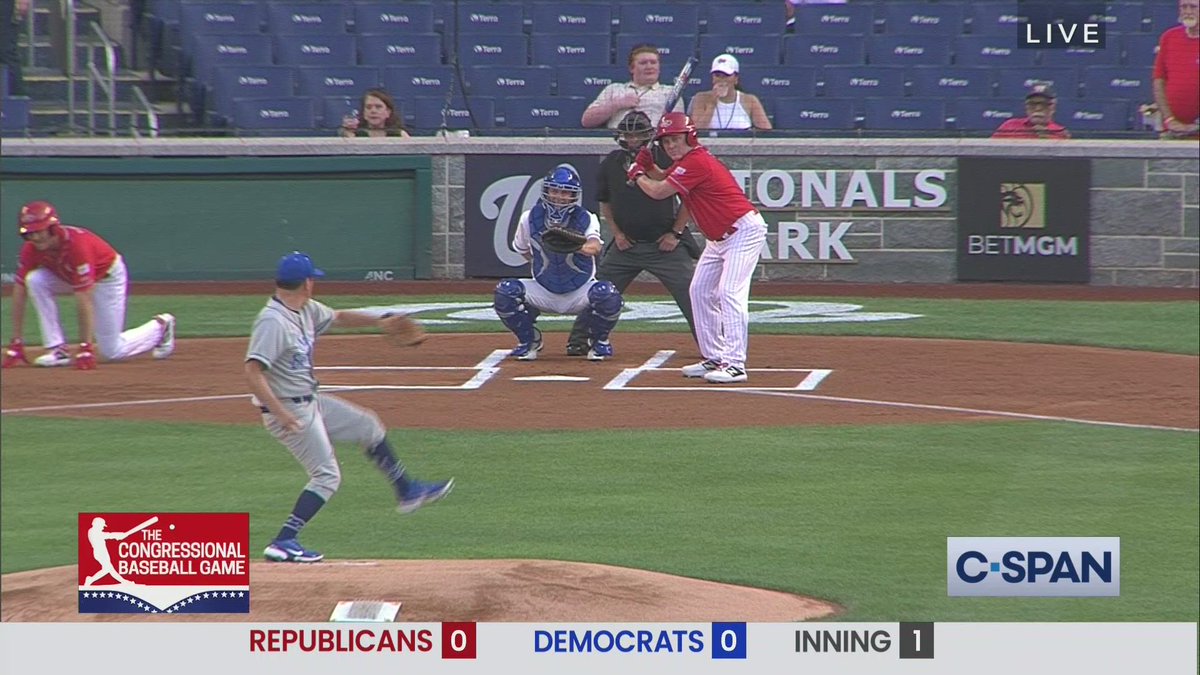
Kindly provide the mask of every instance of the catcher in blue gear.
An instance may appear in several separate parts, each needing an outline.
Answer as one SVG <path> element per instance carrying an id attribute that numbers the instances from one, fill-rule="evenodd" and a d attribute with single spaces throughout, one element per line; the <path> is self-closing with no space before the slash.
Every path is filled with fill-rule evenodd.
<path id="1" fill-rule="evenodd" d="M 588 359 L 596 361 L 612 358 L 613 350 L 609 337 L 619 318 L 623 305 L 621 294 L 611 282 L 595 280 L 596 258 L 603 248 L 597 216 L 582 207 L 582 186 L 578 173 L 571 165 L 563 164 L 551 171 L 543 180 L 541 197 L 534 207 L 522 214 L 512 243 L 513 249 L 531 262 L 531 278 L 500 280 L 494 292 L 494 309 L 505 326 L 516 335 L 519 344 L 509 354 L 517 359 L 525 361 L 535 360 L 543 345 L 542 335 L 535 323 L 541 312 L 575 315 L 583 312 L 588 332 Z"/>

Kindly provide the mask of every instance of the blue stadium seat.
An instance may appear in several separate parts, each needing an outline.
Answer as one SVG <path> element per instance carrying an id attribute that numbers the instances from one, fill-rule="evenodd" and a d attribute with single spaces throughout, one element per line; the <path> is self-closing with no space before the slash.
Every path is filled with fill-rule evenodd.
<path id="1" fill-rule="evenodd" d="M 490 129 L 495 127 L 495 101 L 487 97 L 471 97 L 469 108 L 461 98 L 456 96 L 452 100 L 445 117 L 446 128 L 454 130 L 465 129 Z M 446 100 L 440 98 L 414 98 L 404 106 L 406 126 L 413 130 L 426 131 L 440 129 L 443 123 L 442 111 Z M 407 113 L 411 108 L 412 114 Z"/>
<path id="2" fill-rule="evenodd" d="M 257 33 L 261 32 L 261 9 L 257 2 L 179 2 L 179 14 L 180 30 L 183 35 L 194 34 L 224 34 Z"/>
<path id="3" fill-rule="evenodd" d="M 1044 67 L 1026 70 L 1001 70 L 996 75 L 997 86 L 996 95 L 1002 99 L 1013 102 L 1012 105 L 1019 105 L 1035 82 L 1049 82 L 1055 89 L 1059 98 L 1077 98 L 1079 82 L 1078 72 L 1075 68 Z"/>
<path id="4" fill-rule="evenodd" d="M 783 8 L 777 3 L 750 3 L 742 2 L 732 3 L 727 2 L 701 5 L 708 11 L 704 20 L 707 33 L 746 36 L 751 36 L 776 33 L 783 29 L 785 18 Z"/>
<path id="5" fill-rule="evenodd" d="M 801 5 L 796 8 L 796 33 L 803 33 L 827 35 L 867 35 L 873 32 L 874 25 L 873 6 L 869 4 L 843 4 L 841 5 Z"/>
<path id="6" fill-rule="evenodd" d="M 939 35 L 887 35 L 885 36 L 871 36 L 867 39 L 867 59 L 869 63 L 880 65 L 910 66 L 925 65 L 945 65 L 950 63 L 950 47 L 949 38 Z"/>
<path id="7" fill-rule="evenodd" d="M 435 97 L 444 96 L 454 82 L 454 67 L 447 65 L 416 65 L 386 68 L 382 70 L 383 86 L 397 101 L 420 97 Z M 458 91 L 458 87 L 455 83 L 455 90 Z"/>
<path id="8" fill-rule="evenodd" d="M 921 66 L 909 69 L 910 93 L 913 97 L 930 98 L 941 96 L 950 99 L 961 98 L 988 97 L 993 94 L 993 81 L 992 70 L 985 68 Z"/>
<path id="9" fill-rule="evenodd" d="M 700 54 L 710 58 L 719 54 L 728 53 L 736 57 L 743 68 L 748 65 L 771 66 L 780 65 L 780 34 L 771 34 L 749 35 L 709 34 L 702 36 L 700 44 Z"/>
<path id="10" fill-rule="evenodd" d="M 1122 33 L 1141 32 L 1145 30 L 1144 22 L 1143 3 L 1122 2 L 1118 3 L 1106 3 L 1103 14 L 1093 17 L 1106 23 L 1106 32 L 1118 32 Z"/>
<path id="11" fill-rule="evenodd" d="M 466 74 L 471 95 L 494 97 L 499 101 L 512 96 L 547 97 L 552 95 L 555 77 L 555 70 L 549 66 L 529 66 L 523 67 L 501 66 L 476 67 Z"/>
<path id="12" fill-rule="evenodd" d="M 970 15 L 970 32 L 975 35 L 986 36 L 995 36 L 1009 38 L 1014 42 L 1018 32 L 1018 13 L 1016 0 L 1009 0 L 1005 2 L 982 2 L 970 5 L 968 11 Z"/>
<path id="13" fill-rule="evenodd" d="M 488 2 L 474 0 L 454 4 L 458 6 L 457 26 L 453 25 L 453 16 L 446 16 L 447 24 L 443 30 L 450 35 L 456 27 L 460 35 L 478 35 L 485 34 L 490 36 L 519 35 L 524 33 L 524 8 L 520 3 Z M 450 3 L 435 3 L 449 5 Z"/>
<path id="14" fill-rule="evenodd" d="M 6 136 L 18 136 L 24 134 L 29 127 L 31 98 L 23 96 L 7 96 L 2 99 L 3 104 L 0 108 L 0 135 Z"/>
<path id="15" fill-rule="evenodd" d="M 1113 35 L 1109 35 L 1106 40 L 1107 46 L 1103 49 L 1081 48 L 1041 50 L 1041 65 L 1047 67 L 1111 66 L 1119 64 L 1121 52 L 1120 43 Z"/>
<path id="16" fill-rule="evenodd" d="M 242 34 L 238 35 L 196 35 L 196 50 L 192 56 L 192 71 L 198 79 L 204 82 L 210 81 L 212 69 L 220 65 L 269 65 L 272 61 L 272 48 L 270 36 L 259 34 Z"/>
<path id="17" fill-rule="evenodd" d="M 341 34 L 346 32 L 346 7 L 340 3 L 286 2 L 268 2 L 268 32 L 275 34 L 303 34 L 322 35 Z"/>
<path id="18" fill-rule="evenodd" d="M 775 111 L 773 123 L 776 129 L 793 131 L 852 130 L 856 124 L 853 109 L 855 101 L 848 99 L 814 99 L 806 98 L 780 98 L 775 100 Z"/>
<path id="19" fill-rule="evenodd" d="M 885 33 L 895 35 L 931 35 L 954 36 L 964 33 L 964 18 L 962 5 L 954 3 L 903 2 L 886 2 L 880 6 Z"/>
<path id="20" fill-rule="evenodd" d="M 740 80 L 747 91 L 758 95 L 765 100 L 786 97 L 810 97 L 816 94 L 816 69 L 808 66 L 777 66 L 772 68 L 756 68 L 753 73 L 743 73 Z"/>
<path id="21" fill-rule="evenodd" d="M 354 4 L 354 22 L 355 32 L 362 34 L 387 34 L 393 36 L 398 33 L 426 34 L 434 32 L 433 8 L 427 4 L 394 1 L 390 2 L 368 2 Z"/>
<path id="22" fill-rule="evenodd" d="M 1157 54 L 1160 35 L 1148 33 L 1141 34 L 1126 34 L 1121 37 L 1120 41 L 1123 54 L 1123 63 L 1128 66 L 1135 67 L 1152 68 Z M 1113 50 L 1114 46 L 1111 43 L 1108 48 Z"/>
<path id="23" fill-rule="evenodd" d="M 233 116 L 235 98 L 258 98 L 289 97 L 294 95 L 295 68 L 286 66 L 264 65 L 227 65 L 215 68 L 211 85 L 211 94 L 205 97 L 206 106 L 209 112 L 208 119 L 211 126 L 224 126 L 227 120 Z"/>
<path id="24" fill-rule="evenodd" d="M 620 4 L 619 17 L 619 34 L 682 36 L 695 36 L 699 31 L 699 6 L 690 4 L 669 4 L 657 3 L 625 2 Z"/>
<path id="25" fill-rule="evenodd" d="M 968 131 L 981 131 L 992 132 L 1004 122 L 1011 118 L 1024 116 L 1023 105 L 1020 101 L 1010 102 L 998 99 L 984 99 L 962 99 L 954 101 L 955 119 L 955 128 Z"/>
<path id="26" fill-rule="evenodd" d="M 629 70 L 622 65 L 598 66 L 560 66 L 556 68 L 557 96 L 584 97 L 591 101 L 608 85 L 614 82 L 627 82 L 630 78 Z"/>
<path id="27" fill-rule="evenodd" d="M 616 37 L 616 47 L 614 55 L 614 64 L 627 68 L 629 52 L 636 46 L 643 44 L 653 44 L 659 52 L 662 69 L 659 77 L 664 81 L 672 78 L 678 73 L 684 62 L 690 56 L 695 56 L 696 41 L 695 36 L 673 36 L 663 35 L 655 36 L 619 34 Z M 669 76 L 667 71 L 673 71 Z"/>
<path id="28" fill-rule="evenodd" d="M 357 116 L 361 102 L 361 98 L 357 96 L 334 96 L 321 99 L 317 123 L 320 127 L 326 129 L 335 129 L 340 128 L 343 119 L 348 116 Z M 402 104 L 397 101 L 397 105 L 400 109 L 402 115 Z"/>
<path id="29" fill-rule="evenodd" d="M 998 68 L 1032 68 L 1035 62 L 1036 50 L 1016 48 L 1016 29 L 1012 27 L 1012 33 L 1005 35 L 980 35 L 961 36 L 954 39 L 953 50 L 956 66 L 974 66 Z"/>
<path id="30" fill-rule="evenodd" d="M 298 95 L 323 98 L 337 96 L 360 96 L 366 89 L 380 87 L 380 69 L 360 66 L 310 66 L 297 69 Z"/>
<path id="31" fill-rule="evenodd" d="M 576 34 L 586 35 L 603 33 L 612 34 L 613 9 L 607 4 L 582 2 L 539 2 L 527 5 L 527 17 L 531 26 L 531 33 L 535 36 L 541 34 L 561 36 Z"/>
<path id="32" fill-rule="evenodd" d="M 594 34 L 584 34 L 568 33 L 561 35 L 535 34 L 531 36 L 532 62 L 537 65 L 595 65 L 611 63 L 611 37 L 610 33 Z"/>
<path id="33" fill-rule="evenodd" d="M 1093 99 L 1079 100 L 1070 100 L 1060 99 L 1056 107 L 1055 120 L 1064 126 L 1075 135 L 1082 131 L 1124 131 L 1130 128 L 1130 110 L 1127 101 L 1109 101 Z"/>
<path id="34" fill-rule="evenodd" d="M 1167 0 L 1152 4 L 1147 10 L 1148 17 L 1150 21 L 1149 32 L 1159 37 L 1166 30 L 1179 25 L 1179 14 L 1177 2 Z"/>
<path id="35" fill-rule="evenodd" d="M 865 102 L 865 112 L 864 127 L 869 130 L 905 130 L 910 131 L 923 130 L 932 131 L 946 129 L 946 113 L 945 102 L 941 99 L 889 98 L 868 98 Z"/>
<path id="36" fill-rule="evenodd" d="M 877 98 L 897 98 L 905 96 L 906 69 L 902 67 L 872 66 L 833 66 L 821 69 L 820 78 L 823 82 L 823 95 L 827 97 L 856 99 L 872 97 Z"/>
<path id="37" fill-rule="evenodd" d="M 314 105 L 312 99 L 304 97 L 273 97 L 271 98 L 240 98 L 234 100 L 233 125 L 239 129 L 248 132 L 252 135 L 275 136 L 313 135 L 315 127 Z"/>
<path id="38" fill-rule="evenodd" d="M 0 65 L 0 99 L 7 98 L 9 94 L 8 81 L 8 65 Z"/>
<path id="39" fill-rule="evenodd" d="M 791 65 L 825 66 L 832 65 L 859 65 L 865 63 L 865 46 L 862 36 L 846 35 L 819 35 L 797 34 L 785 36 L 783 40 L 784 50 L 784 64 Z"/>
<path id="40" fill-rule="evenodd" d="M 591 102 L 592 98 L 559 96 L 551 97 L 514 97 L 505 101 L 505 127 L 516 129 L 538 129 L 542 128 L 565 129 L 576 129 L 580 127 L 580 121 L 583 111 Z"/>
<path id="41" fill-rule="evenodd" d="M 1093 66 L 1084 70 L 1084 82 L 1086 98 L 1093 101 L 1106 100 L 1123 100 L 1144 103 L 1153 100 L 1152 83 L 1152 75 L 1149 69 L 1138 67 L 1121 67 Z"/>
<path id="42" fill-rule="evenodd" d="M 528 37 L 522 34 L 499 35 L 482 35 L 460 36 L 458 59 L 463 66 L 509 65 L 520 66 L 528 65 Z"/>
<path id="43" fill-rule="evenodd" d="M 442 36 L 434 33 L 408 33 L 399 32 L 384 35 L 374 34 L 360 34 L 357 38 L 359 61 L 364 65 L 383 66 L 436 65 L 442 63 Z"/>
<path id="44" fill-rule="evenodd" d="M 279 35 L 274 37 L 275 61 L 281 65 L 314 66 L 342 66 L 355 65 L 357 61 L 356 36 L 346 34 L 330 35 L 317 35 L 301 34 L 299 35 Z"/>

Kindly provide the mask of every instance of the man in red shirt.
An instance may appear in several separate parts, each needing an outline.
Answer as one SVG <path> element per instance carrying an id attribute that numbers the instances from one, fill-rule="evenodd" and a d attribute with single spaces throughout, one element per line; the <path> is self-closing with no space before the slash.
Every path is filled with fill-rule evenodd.
<path id="1" fill-rule="evenodd" d="M 1025 97 L 1026 117 L 1008 119 L 997 128 L 991 138 L 1020 139 L 1055 139 L 1064 140 L 1070 138 L 1070 133 L 1066 128 L 1054 122 L 1053 117 L 1056 107 L 1056 94 L 1051 85 L 1044 83 L 1034 83 Z"/>
<path id="2" fill-rule="evenodd" d="M 765 242 L 767 225 L 729 170 L 698 142 L 695 126 L 686 114 L 679 112 L 664 113 L 657 129 L 657 137 L 673 164 L 664 171 L 655 166 L 649 146 L 643 146 L 626 176 L 651 198 L 665 199 L 678 194 L 699 229 L 708 241 L 697 263 L 689 291 L 693 309 L 696 337 L 704 361 L 680 369 L 685 377 L 703 377 L 709 382 L 726 383 L 747 381 L 746 362 L 748 349 L 749 297 L 751 281 Z"/>
<path id="3" fill-rule="evenodd" d="M 1200 0 L 1179 0 L 1179 25 L 1165 31 L 1160 38 L 1157 54 L 1153 70 L 1153 89 L 1155 100 L 1163 121 L 1163 138 L 1187 139 L 1191 140 L 1200 139 L 1200 24 Z"/>
<path id="4" fill-rule="evenodd" d="M 46 352 L 35 359 L 35 365 L 46 367 L 74 365 L 83 370 L 95 369 L 96 359 L 92 345 L 96 344 L 103 359 L 120 360 L 152 350 L 155 358 L 167 358 L 174 350 L 175 316 L 164 313 L 134 329 L 124 330 L 128 286 L 126 267 L 120 255 L 104 240 L 87 229 L 62 224 L 52 204 L 35 200 L 23 206 L 19 216 L 19 233 L 25 240 L 19 254 L 12 299 L 13 338 L 6 350 L 3 368 L 29 362 L 24 353 L 23 330 L 27 296 L 32 300 L 38 315 Z M 73 292 L 77 303 L 80 344 L 72 360 L 59 319 L 55 296 Z"/>

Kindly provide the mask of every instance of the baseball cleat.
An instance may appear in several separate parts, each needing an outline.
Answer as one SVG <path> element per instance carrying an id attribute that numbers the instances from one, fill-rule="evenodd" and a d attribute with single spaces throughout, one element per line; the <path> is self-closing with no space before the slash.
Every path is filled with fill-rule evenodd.
<path id="1" fill-rule="evenodd" d="M 698 363 L 685 366 L 680 369 L 683 376 L 687 378 L 696 378 L 705 377 L 708 373 L 713 372 L 719 369 L 721 365 L 717 360 L 709 359 Z"/>
<path id="2" fill-rule="evenodd" d="M 296 539 L 275 540 L 264 549 L 264 556 L 268 561 L 277 562 L 298 562 L 305 563 L 321 561 L 325 557 L 321 553 L 305 549 Z"/>
<path id="3" fill-rule="evenodd" d="M 583 356 L 587 354 L 589 350 L 587 344 L 569 343 L 566 348 L 566 356 Z"/>
<path id="4" fill-rule="evenodd" d="M 601 361 L 612 357 L 614 353 L 611 343 L 607 340 L 603 341 L 597 341 L 592 343 L 587 355 L 588 360 L 595 361 Z"/>
<path id="5" fill-rule="evenodd" d="M 534 327 L 534 338 L 532 342 L 522 343 L 510 352 L 510 356 L 514 356 L 517 360 L 528 361 L 536 360 L 538 356 L 537 352 L 541 351 L 544 345 L 541 330 Z"/>
<path id="6" fill-rule="evenodd" d="M 446 481 L 429 483 L 416 480 L 411 480 L 405 495 L 401 498 L 397 507 L 397 511 L 402 514 L 412 513 L 423 506 L 437 501 L 449 494 L 454 485 L 454 478 Z"/>
<path id="7" fill-rule="evenodd" d="M 746 382 L 748 378 L 746 371 L 742 368 L 730 365 L 723 365 L 719 369 L 713 370 L 707 373 L 703 376 L 705 380 L 709 382 L 722 384 L 731 383 Z"/>
<path id="8" fill-rule="evenodd" d="M 65 345 L 60 345 L 35 358 L 34 364 L 39 367 L 64 367 L 69 366 L 73 363 L 70 354 Z"/>
<path id="9" fill-rule="evenodd" d="M 155 319 L 163 323 L 164 329 L 163 334 L 159 342 L 152 351 L 153 358 L 158 359 L 164 359 L 168 357 L 173 353 L 175 346 L 175 339 L 176 319 L 173 314 L 166 313 L 157 315 Z"/>

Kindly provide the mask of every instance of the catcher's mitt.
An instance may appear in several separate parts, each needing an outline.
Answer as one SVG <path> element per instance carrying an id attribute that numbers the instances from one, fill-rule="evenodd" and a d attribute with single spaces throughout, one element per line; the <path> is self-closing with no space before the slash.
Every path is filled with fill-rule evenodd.
<path id="1" fill-rule="evenodd" d="M 395 314 L 385 314 L 380 318 L 379 323 L 385 341 L 392 346 L 403 347 L 411 347 L 419 345 L 426 340 L 427 336 L 422 326 L 408 316 Z"/>
<path id="2" fill-rule="evenodd" d="M 566 254 L 573 253 L 580 250 L 587 240 L 585 234 L 561 227 L 548 227 L 542 234 L 542 245 L 545 250 L 553 253 Z"/>

